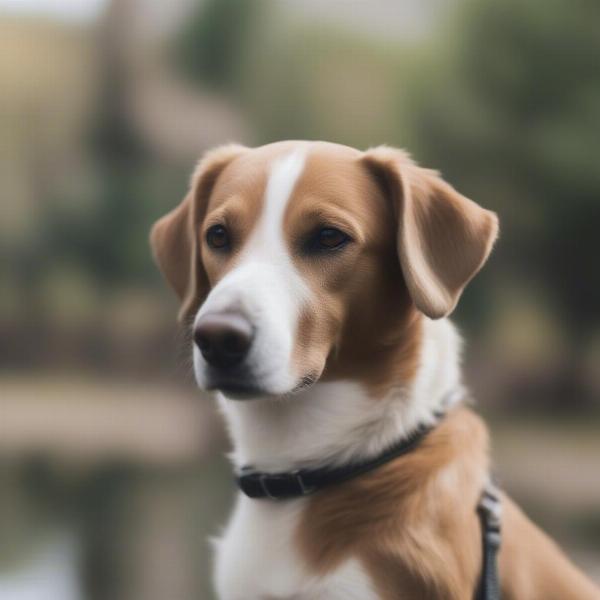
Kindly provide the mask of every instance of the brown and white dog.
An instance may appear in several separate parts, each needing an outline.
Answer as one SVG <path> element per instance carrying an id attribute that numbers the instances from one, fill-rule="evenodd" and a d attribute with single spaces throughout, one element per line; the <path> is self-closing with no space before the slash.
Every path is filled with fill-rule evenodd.
<path id="1" fill-rule="evenodd" d="M 488 476 L 488 439 L 483 421 L 461 404 L 460 339 L 447 317 L 453 310 L 465 286 L 486 261 L 498 232 L 497 217 L 455 191 L 436 172 L 418 167 L 404 152 L 384 146 L 364 152 L 332 143 L 288 141 L 251 149 L 233 144 L 209 152 L 196 167 L 189 193 L 180 205 L 156 224 L 150 238 L 158 265 L 183 302 L 180 317 L 194 330 L 194 371 L 200 388 L 215 391 L 233 440 L 235 469 L 248 465 L 269 473 L 371 458 L 424 423 L 432 424 L 440 407 L 449 413 L 415 450 L 370 473 L 305 498 L 277 502 L 238 497 L 235 511 L 217 548 L 216 585 L 221 600 L 472 599 L 482 568 L 481 531 L 475 507 Z M 526 516 L 503 494 L 503 541 L 499 562 L 503 598 L 521 600 L 599 600 L 600 593 Z"/>

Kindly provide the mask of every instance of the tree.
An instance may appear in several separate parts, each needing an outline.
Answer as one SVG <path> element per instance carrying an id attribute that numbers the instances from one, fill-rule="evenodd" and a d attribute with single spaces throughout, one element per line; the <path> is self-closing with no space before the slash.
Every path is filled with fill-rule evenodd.
<path id="1" fill-rule="evenodd" d="M 439 77 L 424 76 L 413 99 L 416 117 L 414 136 L 421 156 L 444 171 L 457 185 L 485 204 L 499 210 L 504 223 L 501 259 L 517 271 L 517 276 L 541 285 L 563 324 L 567 324 L 571 337 L 572 358 L 563 375 L 564 390 L 581 397 L 579 365 L 590 335 L 600 324 L 600 269 L 596 263 L 600 254 L 598 227 L 600 220 L 600 170 L 597 164 L 597 146 L 600 135 L 600 37 L 596 28 L 600 18 L 600 5 L 592 0 L 509 0 L 500 3 L 488 0 L 467 3 L 451 24 L 447 39 L 442 39 L 431 67 Z"/>

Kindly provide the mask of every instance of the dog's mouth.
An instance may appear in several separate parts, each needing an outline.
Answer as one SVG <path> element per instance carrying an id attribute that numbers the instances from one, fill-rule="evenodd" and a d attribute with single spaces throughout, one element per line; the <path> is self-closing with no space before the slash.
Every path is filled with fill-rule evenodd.
<path id="1" fill-rule="evenodd" d="M 226 375 L 222 374 L 211 376 L 205 388 L 208 391 L 218 391 L 228 398 L 235 400 L 249 400 L 265 398 L 275 398 L 298 394 L 314 385 L 318 379 L 318 375 L 314 373 L 310 373 L 301 377 L 297 384 L 290 390 L 286 392 L 275 392 L 260 386 L 257 381 L 246 373 L 231 373 Z"/>
<path id="2" fill-rule="evenodd" d="M 251 399 L 259 396 L 264 395 L 264 391 L 251 374 L 246 369 L 218 370 L 211 369 L 208 373 L 208 381 L 205 389 L 209 391 L 219 391 L 229 398 L 242 400 Z"/>

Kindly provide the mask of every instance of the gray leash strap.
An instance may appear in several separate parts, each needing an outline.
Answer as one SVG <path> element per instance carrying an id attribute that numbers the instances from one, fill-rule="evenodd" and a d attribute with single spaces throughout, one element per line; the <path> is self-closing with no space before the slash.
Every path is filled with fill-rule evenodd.
<path id="1" fill-rule="evenodd" d="M 500 600 L 501 596 L 497 561 L 497 557 L 501 542 L 501 529 L 502 507 L 498 488 L 489 481 L 482 494 L 477 509 L 480 519 L 482 534 L 482 549 L 483 563 L 480 581 L 475 600 Z"/>

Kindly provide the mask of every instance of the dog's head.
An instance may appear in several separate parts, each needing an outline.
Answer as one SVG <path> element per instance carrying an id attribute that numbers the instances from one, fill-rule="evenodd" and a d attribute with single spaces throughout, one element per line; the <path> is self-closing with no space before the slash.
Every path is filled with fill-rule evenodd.
<path id="1" fill-rule="evenodd" d="M 302 389 L 322 377 L 351 379 L 370 363 L 376 371 L 388 347 L 398 344 L 408 328 L 423 316 L 436 320 L 451 313 L 466 285 L 485 262 L 497 234 L 497 217 L 458 193 L 434 172 L 416 166 L 403 151 L 381 146 L 363 153 L 345 146 L 320 142 L 281 142 L 253 149 L 232 145 L 216 149 L 202 158 L 193 176 L 189 192 L 180 205 L 156 223 L 150 238 L 158 265 L 182 301 L 180 319 L 191 323 L 194 339 L 194 366 L 198 384 L 204 389 L 219 389 L 230 397 L 283 395 Z"/>

